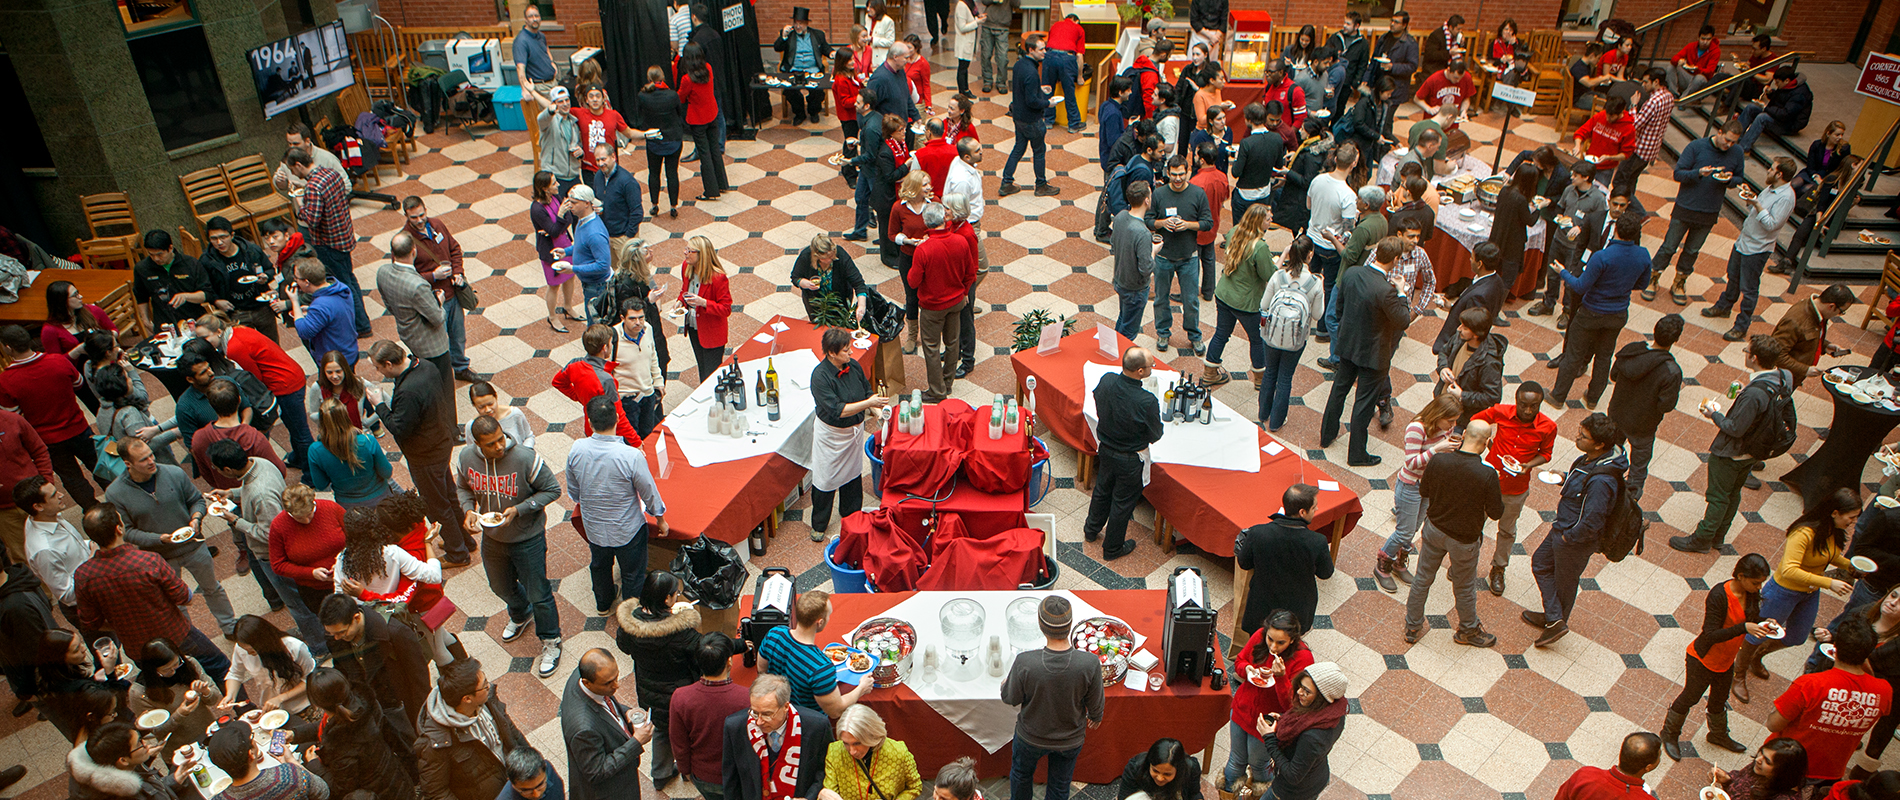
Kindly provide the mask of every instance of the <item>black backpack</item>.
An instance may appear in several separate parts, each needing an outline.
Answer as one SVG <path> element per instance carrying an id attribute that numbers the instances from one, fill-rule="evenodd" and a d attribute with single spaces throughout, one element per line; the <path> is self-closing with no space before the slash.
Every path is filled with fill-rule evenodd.
<path id="1" fill-rule="evenodd" d="M 1134 90 L 1132 96 L 1136 102 L 1134 111 L 1129 117 L 1134 118 L 1150 118 L 1155 110 L 1150 107 L 1150 100 L 1144 93 L 1140 73 L 1147 72 L 1156 75 L 1156 91 L 1171 91 L 1171 87 L 1166 86 L 1157 70 L 1150 67 L 1136 67 L 1132 66 L 1123 70 L 1122 75 L 1130 78 Z"/>
<path id="2" fill-rule="evenodd" d="M 1599 538 L 1598 551 L 1611 562 L 1619 562 L 1633 552 L 1639 555 L 1643 553 L 1648 524 L 1634 494 L 1629 489 L 1626 477 L 1614 468 L 1601 467 L 1596 474 L 1612 474 L 1618 477 L 1618 489 L 1611 512 L 1606 521 L 1606 525 Z"/>
<path id="3" fill-rule="evenodd" d="M 1776 458 L 1788 452 L 1796 441 L 1798 419 L 1790 388 L 1785 383 L 1775 388 L 1762 387 L 1759 391 L 1768 395 L 1768 404 L 1761 415 L 1743 436 L 1743 447 L 1748 454 L 1762 460 Z M 1756 390 L 1756 386 L 1752 383 L 1742 391 Z"/>

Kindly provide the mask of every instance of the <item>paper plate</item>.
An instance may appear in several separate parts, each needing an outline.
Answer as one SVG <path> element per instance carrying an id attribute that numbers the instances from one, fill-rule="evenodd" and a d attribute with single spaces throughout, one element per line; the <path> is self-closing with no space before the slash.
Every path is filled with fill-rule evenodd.
<path id="1" fill-rule="evenodd" d="M 163 709 L 154 709 L 144 713 L 137 718 L 137 724 L 142 729 L 151 730 L 163 725 L 170 719 L 170 713 Z"/>
<path id="2" fill-rule="evenodd" d="M 489 512 L 477 516 L 479 523 L 487 527 L 496 527 L 502 525 L 505 521 L 503 515 L 497 512 Z"/>
<path id="3" fill-rule="evenodd" d="M 1817 648 L 1821 653 L 1831 659 L 1836 658 L 1836 651 L 1835 646 L 1831 643 L 1822 643 Z"/>
<path id="4" fill-rule="evenodd" d="M 1701 788 L 1699 796 L 1699 800 L 1731 800 L 1727 792 L 1719 787 L 1711 785 Z"/>
<path id="5" fill-rule="evenodd" d="M 1559 473 L 1547 470 L 1539 472 L 1537 477 L 1541 482 L 1552 485 L 1557 485 L 1562 483 L 1564 477 Z"/>
<path id="6" fill-rule="evenodd" d="M 1065 95 L 1053 95 L 1048 100 L 1049 103 L 1054 104 L 1059 103 L 1065 100 Z"/>
<path id="7" fill-rule="evenodd" d="M 261 717 L 255 724 L 262 729 L 273 731 L 282 727 L 288 722 L 289 714 L 285 709 L 276 709 L 265 713 Z"/>
<path id="8" fill-rule="evenodd" d="M 1459 211 L 1458 214 L 1461 218 L 1469 219 L 1477 217 L 1478 212 L 1474 209 L 1466 208 Z"/>
<path id="9" fill-rule="evenodd" d="M 1765 620 L 1760 624 L 1767 629 L 1767 638 L 1779 640 L 1783 638 L 1786 634 L 1786 628 L 1773 620 Z"/>
<path id="10" fill-rule="evenodd" d="M 1870 574 L 1877 571 L 1878 565 L 1871 558 L 1864 556 L 1856 556 L 1850 559 L 1850 562 L 1855 569 L 1864 574 Z"/>
<path id="11" fill-rule="evenodd" d="M 167 536 L 167 540 L 171 543 L 182 543 L 191 539 L 195 534 L 191 527 L 187 526 L 178 529 Z"/>
<path id="12" fill-rule="evenodd" d="M 1876 503 L 1886 508 L 1891 508 L 1900 507 L 1900 500 L 1890 496 L 1883 496 L 1876 498 Z"/>

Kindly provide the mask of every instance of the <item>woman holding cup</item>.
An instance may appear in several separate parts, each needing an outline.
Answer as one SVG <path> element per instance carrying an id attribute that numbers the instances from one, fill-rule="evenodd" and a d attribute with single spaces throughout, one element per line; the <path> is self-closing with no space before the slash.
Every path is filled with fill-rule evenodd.
<path id="1" fill-rule="evenodd" d="M 1290 611 L 1274 610 L 1234 659 L 1234 693 L 1228 730 L 1230 741 L 1229 759 L 1215 786 L 1223 800 L 1229 798 L 1251 779 L 1255 797 L 1264 797 L 1272 772 L 1264 739 L 1257 731 L 1255 723 L 1261 716 L 1283 713 L 1293 706 L 1293 683 L 1289 676 L 1298 675 L 1314 663 L 1314 656 L 1303 641 L 1298 617 Z"/>
<path id="2" fill-rule="evenodd" d="M 677 300 L 686 307 L 686 314 L 681 324 L 694 351 L 699 379 L 702 383 L 708 380 L 724 359 L 728 336 L 728 320 L 732 312 L 732 298 L 726 273 L 714 247 L 707 237 L 695 235 L 688 240 L 688 248 L 682 270 L 685 278 Z"/>
<path id="3" fill-rule="evenodd" d="M 169 716 L 164 722 L 151 727 L 150 732 L 162 742 L 165 756 L 169 759 L 175 750 L 204 741 L 208 727 L 217 717 L 216 709 L 223 704 L 224 695 L 218 683 L 201 665 L 195 657 L 182 654 L 176 645 L 161 637 L 144 644 L 142 657 L 138 659 L 138 674 L 127 694 L 126 705 L 136 719 L 142 719 L 153 710 L 164 710 Z"/>
<path id="4" fill-rule="evenodd" d="M 681 580 L 666 570 L 653 570 L 646 575 L 636 603 L 632 597 L 622 601 L 616 610 L 620 629 L 615 644 L 633 659 L 637 698 L 643 710 L 634 711 L 647 717 L 656 728 L 651 746 L 652 778 L 656 785 L 664 785 L 667 779 L 678 773 L 668 735 L 670 702 L 673 691 L 696 682 L 700 676 L 694 657 L 700 643 L 698 610 L 686 598 Z M 610 565 L 608 570 L 596 570 L 592 578 L 597 582 L 611 581 Z"/>

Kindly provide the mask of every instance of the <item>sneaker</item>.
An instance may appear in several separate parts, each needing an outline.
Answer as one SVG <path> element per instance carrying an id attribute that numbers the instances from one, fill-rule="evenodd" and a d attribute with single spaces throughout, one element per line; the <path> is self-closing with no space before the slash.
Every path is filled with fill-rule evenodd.
<path id="1" fill-rule="evenodd" d="M 1529 308 L 1524 312 L 1529 316 L 1546 316 L 1552 314 L 1554 310 L 1553 306 L 1549 303 L 1540 301 Z"/>
<path id="2" fill-rule="evenodd" d="M 1044 197 L 1051 197 L 1060 195 L 1060 190 L 1052 185 L 1047 183 L 1037 184 L 1034 190 L 1035 196 Z"/>
<path id="3" fill-rule="evenodd" d="M 1204 342 L 1196 340 L 1191 342 L 1191 351 L 1196 356 L 1201 356 L 1205 354 L 1206 350 Z"/>
<path id="4" fill-rule="evenodd" d="M 1378 423 L 1381 430 L 1385 430 L 1389 428 L 1393 421 L 1393 413 L 1390 401 L 1389 399 L 1378 402 Z"/>
<path id="5" fill-rule="evenodd" d="M 1489 591 L 1495 596 L 1501 597 L 1505 590 L 1506 581 L 1505 576 L 1505 568 L 1501 566 L 1493 566 L 1490 573 L 1489 580 Z"/>
<path id="6" fill-rule="evenodd" d="M 543 641 L 542 653 L 537 661 L 536 675 L 541 678 L 547 678 L 554 673 L 560 662 L 562 654 L 562 646 L 559 639 L 549 639 Z"/>
<path id="7" fill-rule="evenodd" d="M 596 616 L 603 617 L 611 616 L 614 612 L 614 607 L 610 606 L 605 608 L 597 608 L 596 612 Z"/>
<path id="8" fill-rule="evenodd" d="M 1165 354 L 1169 352 L 1170 348 L 1169 340 L 1165 337 L 1157 337 L 1157 341 L 1155 347 L 1156 352 L 1160 354 Z"/>
<path id="9" fill-rule="evenodd" d="M 1068 131 L 1073 134 L 1078 134 L 1082 133 L 1086 130 L 1086 126 L 1082 123 L 1075 123 L 1068 126 Z"/>
<path id="10" fill-rule="evenodd" d="M 1452 636 L 1453 643 L 1480 648 L 1489 648 L 1495 645 L 1497 639 L 1495 635 L 1490 634 L 1479 627 L 1460 630 Z"/>
<path id="11" fill-rule="evenodd" d="M 1544 632 L 1534 643 L 1534 647 L 1548 647 L 1564 637 L 1568 632 L 1567 624 L 1562 620 L 1558 620 L 1545 626 Z"/>
<path id="12" fill-rule="evenodd" d="M 1748 337 L 1748 331 L 1746 327 L 1737 326 L 1732 328 L 1724 333 L 1722 337 L 1724 341 L 1733 342 L 1740 342 L 1744 340 Z"/>
<path id="13" fill-rule="evenodd" d="M 998 197 L 1004 197 L 1012 195 L 1021 191 L 1021 187 L 1013 182 L 1003 182 L 1000 186 L 998 192 Z"/>
<path id="14" fill-rule="evenodd" d="M 1705 318 L 1727 318 L 1731 316 L 1731 310 L 1727 308 L 1723 308 L 1716 306 L 1710 306 L 1700 310 L 1700 315 Z"/>
<path id="15" fill-rule="evenodd" d="M 504 628 L 502 635 L 502 641 L 507 642 L 511 642 L 518 638 L 531 625 L 531 620 L 525 620 L 521 622 L 510 621 Z"/>

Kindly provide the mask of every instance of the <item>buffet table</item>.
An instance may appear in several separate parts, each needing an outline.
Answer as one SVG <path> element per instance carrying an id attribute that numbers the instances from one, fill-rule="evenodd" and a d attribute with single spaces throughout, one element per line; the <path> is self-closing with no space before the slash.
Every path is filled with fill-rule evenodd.
<path id="1" fill-rule="evenodd" d="M 657 430 L 661 435 L 647 437 L 642 445 L 662 496 L 668 499 L 668 540 L 693 540 L 701 534 L 730 543 L 741 543 L 762 520 L 768 525 L 768 535 L 775 535 L 779 508 L 805 475 L 806 469 L 777 452 L 695 466 L 689 464 L 671 427 L 675 420 L 669 416 Z M 760 335 L 772 334 L 771 341 L 746 340 L 730 358 L 741 363 L 779 353 L 801 350 L 817 352 L 823 329 L 803 320 L 775 315 L 760 331 Z M 781 371 L 784 392 L 804 392 L 809 398 L 809 390 L 794 388 L 809 381 L 809 374 L 791 377 Z M 656 449 L 663 437 L 667 443 L 670 471 L 662 476 Z M 875 359 L 876 347 L 852 351 L 868 372 Z M 693 416 L 682 424 L 704 427 L 705 418 Z"/>
<path id="2" fill-rule="evenodd" d="M 1830 376 L 1857 373 L 1853 368 L 1837 368 L 1824 373 L 1818 369 L 1811 371 L 1811 377 L 1821 380 L 1832 400 L 1833 416 L 1827 437 L 1805 461 L 1782 476 L 1782 481 L 1801 492 L 1804 507 L 1812 507 L 1817 501 L 1839 488 L 1859 486 L 1869 462 L 1889 434 L 1900 422 L 1900 410 L 1891 402 L 1876 398 L 1871 402 L 1861 402 L 1849 394 L 1850 384 L 1828 380 Z"/>
<path id="3" fill-rule="evenodd" d="M 1211 691 L 1205 682 L 1168 684 L 1158 691 L 1139 691 L 1120 684 L 1106 688 L 1103 724 L 1089 731 L 1074 773 L 1077 781 L 1100 784 L 1117 781 L 1131 755 L 1144 751 L 1158 738 L 1171 737 L 1180 740 L 1190 752 L 1211 750 L 1214 738 L 1228 722 L 1231 697 L 1227 691 Z M 929 775 L 959 757 L 974 757 L 978 775 L 1001 776 L 1010 770 L 1011 752 L 1006 745 L 992 752 L 907 685 L 868 691 L 860 701 L 880 714 L 891 738 L 905 742 L 916 759 L 920 774 Z M 1072 596 L 1103 614 L 1121 619 L 1146 638 L 1145 649 L 1159 657 L 1164 629 L 1165 590 L 1077 591 Z M 828 641 L 841 640 L 860 624 L 920 595 L 963 596 L 967 593 L 926 593 L 833 594 L 833 615 L 827 626 Z M 983 737 L 993 741 L 1010 735 L 1002 726 L 1013 726 L 1014 717 L 983 713 Z M 750 684 L 757 671 L 734 661 L 733 680 Z M 986 632 L 1008 639 L 1001 615 L 990 615 Z M 938 626 L 937 618 L 906 620 L 920 628 Z M 753 598 L 749 594 L 741 600 L 741 614 L 749 613 Z M 1038 768 L 1037 781 L 1046 781 L 1046 764 Z M 1042 592 L 1022 592 L 1021 596 L 1043 596 Z M 913 665 L 913 676 L 922 665 L 919 658 Z M 920 638 L 929 641 L 931 637 L 920 629 Z M 979 593 L 1011 596 L 1018 593 Z"/>
<path id="4" fill-rule="evenodd" d="M 1172 531 L 1179 531 L 1189 542 L 1215 556 L 1232 556 L 1235 536 L 1243 529 L 1266 521 L 1285 489 L 1300 481 L 1322 487 L 1312 528 L 1328 536 L 1335 556 L 1341 539 L 1352 531 L 1363 512 L 1358 496 L 1302 457 L 1297 449 L 1282 447 L 1257 426 L 1251 426 L 1259 468 L 1254 472 L 1161 462 L 1153 464 L 1144 496 L 1157 511 L 1156 539 L 1166 551 L 1173 548 Z M 1085 399 L 1093 388 L 1085 385 L 1084 364 L 1119 364 L 1119 358 L 1103 355 L 1093 331 L 1062 338 L 1060 349 L 1043 356 L 1032 349 L 1013 354 L 1012 363 L 1018 378 L 1019 396 L 1027 397 L 1025 378 L 1035 377 L 1037 416 L 1058 437 L 1078 450 L 1078 488 L 1091 483 L 1096 442 L 1084 413 Z M 1118 351 L 1131 343 L 1118 336 Z M 1279 452 L 1266 452 L 1269 445 Z"/>
<path id="5" fill-rule="evenodd" d="M 1436 222 L 1437 234 L 1421 245 L 1430 257 L 1440 290 L 1472 275 L 1472 251 L 1478 244 L 1489 240 L 1494 219 L 1493 213 L 1476 202 L 1465 204 L 1454 203 L 1447 197 L 1437 210 Z M 1510 294 L 1521 297 L 1539 290 L 1541 282 L 1547 224 L 1542 218 L 1529 230 L 1523 266 Z M 1463 216 L 1460 212 L 1466 210 L 1475 212 L 1473 216 Z"/>

